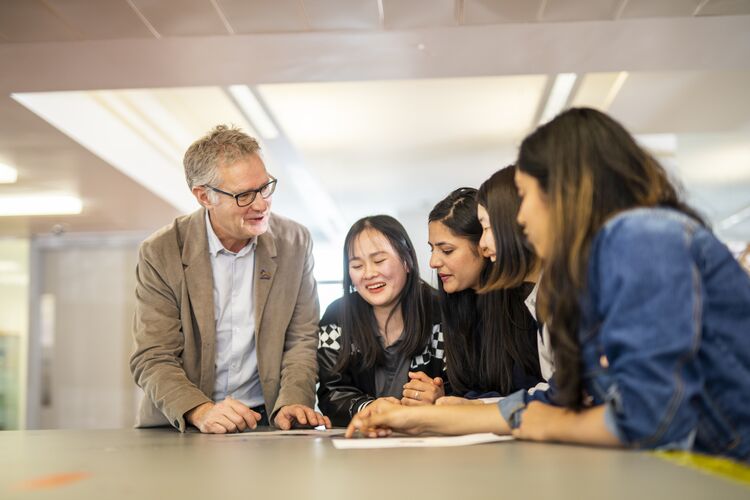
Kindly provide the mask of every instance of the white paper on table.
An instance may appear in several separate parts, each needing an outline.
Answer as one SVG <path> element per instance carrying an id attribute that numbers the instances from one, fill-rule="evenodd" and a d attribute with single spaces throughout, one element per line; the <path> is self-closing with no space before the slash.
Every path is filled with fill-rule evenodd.
<path id="1" fill-rule="evenodd" d="M 257 437 L 278 436 L 306 436 L 329 437 L 342 435 L 347 431 L 344 429 L 328 429 L 324 430 L 310 429 L 293 429 L 289 430 L 252 431 L 248 431 L 240 433 L 226 434 L 225 436 Z"/>
<path id="2" fill-rule="evenodd" d="M 362 438 L 354 439 L 334 439 L 333 444 L 338 449 L 357 449 L 390 448 L 429 447 L 444 447 L 465 446 L 485 443 L 507 441 L 515 439 L 511 435 L 501 436 L 490 433 L 479 433 L 459 436 L 415 437 Z"/>

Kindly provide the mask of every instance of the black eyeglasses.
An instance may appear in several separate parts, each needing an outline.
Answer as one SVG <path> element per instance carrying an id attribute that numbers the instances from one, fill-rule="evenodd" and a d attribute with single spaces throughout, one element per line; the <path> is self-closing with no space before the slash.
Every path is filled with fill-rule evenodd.
<path id="1" fill-rule="evenodd" d="M 234 198 L 239 207 L 244 207 L 250 205 L 255 201 L 257 194 L 260 194 L 263 199 L 267 199 L 274 193 L 277 183 L 277 179 L 270 176 L 271 180 L 257 189 L 250 190 L 237 194 L 230 193 L 219 189 L 209 185 L 204 186 L 214 191 Z"/>

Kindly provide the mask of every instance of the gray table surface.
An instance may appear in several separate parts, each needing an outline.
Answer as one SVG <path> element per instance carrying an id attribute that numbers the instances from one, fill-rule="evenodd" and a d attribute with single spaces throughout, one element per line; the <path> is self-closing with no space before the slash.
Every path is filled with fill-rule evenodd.
<path id="1" fill-rule="evenodd" d="M 504 442 L 452 448 L 337 450 L 327 437 L 291 436 L 233 436 L 182 434 L 170 429 L 119 430 L 0 431 L 0 499 L 27 498 L 83 499 L 158 498 L 265 498 L 378 499 L 405 498 L 422 500 L 487 498 L 634 499 L 656 498 L 695 499 L 750 499 L 750 487 L 669 463 L 647 453 L 547 444 Z M 46 475 L 84 472 L 84 479 L 56 487 L 25 489 L 26 482 Z"/>

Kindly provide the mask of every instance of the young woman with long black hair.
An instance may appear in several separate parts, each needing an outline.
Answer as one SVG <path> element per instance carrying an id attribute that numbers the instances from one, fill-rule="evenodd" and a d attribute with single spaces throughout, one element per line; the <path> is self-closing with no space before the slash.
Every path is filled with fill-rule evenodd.
<path id="1" fill-rule="evenodd" d="M 395 219 L 385 214 L 361 218 L 349 230 L 344 243 L 343 297 L 331 304 L 321 319 L 318 354 L 320 383 L 318 393 L 320 410 L 336 425 L 347 425 L 354 414 L 369 405 L 377 405 L 384 400 L 399 404 L 410 373 L 428 378 L 434 383 L 429 391 L 410 390 L 410 403 L 427 404 L 444 394 L 442 383 L 444 361 L 442 341 L 434 290 L 421 280 L 415 250 L 403 226 Z"/>
<path id="2" fill-rule="evenodd" d="M 554 370 L 554 365 L 548 328 L 537 318 L 536 303 L 541 267 L 541 262 L 525 238 L 516 218 L 521 202 L 514 183 L 515 167 L 509 166 L 499 170 L 483 183 L 477 193 L 477 217 L 482 228 L 482 236 L 479 243 L 484 255 L 493 263 L 480 293 L 499 291 L 500 301 L 495 301 L 501 308 L 502 316 L 509 324 L 505 330 L 511 332 L 512 337 L 502 337 L 513 359 L 524 359 L 526 366 L 532 366 L 530 355 L 534 348 L 528 343 L 536 343 L 541 374 L 545 382 L 550 379 Z M 525 306 L 535 320 L 537 329 L 534 337 L 525 334 L 529 327 L 527 317 L 517 309 Z M 541 382 L 531 390 L 547 388 L 547 383 Z"/>
<path id="3" fill-rule="evenodd" d="M 493 264 L 482 256 L 479 243 L 482 236 L 482 227 L 477 217 L 477 190 L 472 188 L 459 188 L 437 203 L 429 215 L 429 243 L 432 251 L 430 264 L 438 273 L 442 328 L 445 336 L 447 374 L 454 396 L 438 400 L 438 404 L 454 404 L 472 402 L 477 398 L 502 397 L 520 389 L 529 389 L 541 381 L 536 345 L 536 322 L 524 305 L 524 300 L 534 285 L 522 283 L 528 273 L 535 260 L 513 260 L 513 269 L 503 271 L 503 275 L 519 274 L 520 278 L 503 286 L 486 286 L 495 266 L 506 265 L 506 260 Z M 517 229 L 515 234 L 508 232 L 513 239 L 508 245 L 522 245 L 522 235 Z"/>

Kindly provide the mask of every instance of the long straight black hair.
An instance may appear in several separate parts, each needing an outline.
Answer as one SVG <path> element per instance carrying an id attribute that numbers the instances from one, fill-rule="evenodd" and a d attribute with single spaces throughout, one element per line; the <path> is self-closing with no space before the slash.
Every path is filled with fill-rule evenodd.
<path id="1" fill-rule="evenodd" d="M 507 166 L 494 174 L 479 187 L 476 198 L 478 204 L 485 208 L 488 214 L 495 244 L 496 260 L 491 265 L 487 278 L 478 292 L 482 294 L 492 294 L 492 309 L 487 320 L 501 332 L 494 347 L 499 354 L 501 371 L 510 376 L 513 364 L 522 368 L 525 373 L 541 379 L 536 336 L 536 322 L 525 304 L 525 300 L 533 285 L 529 283 L 524 287 L 525 279 L 539 267 L 538 259 L 525 240 L 522 229 L 516 219 L 520 203 L 514 180 L 515 166 Z"/>
<path id="2" fill-rule="evenodd" d="M 521 298 L 522 309 L 518 307 L 519 297 L 501 290 L 478 294 L 471 288 L 448 294 L 442 286 L 442 281 L 438 283 L 445 348 L 447 375 L 452 388 L 457 394 L 471 391 L 486 392 L 496 391 L 504 395 L 510 393 L 513 388 L 513 367 L 516 362 L 529 374 L 541 378 L 538 360 L 533 359 L 533 363 L 526 363 L 528 356 L 522 356 L 508 346 L 508 338 L 517 339 L 516 329 L 526 329 L 527 336 L 533 336 L 536 327 Z M 483 230 L 477 218 L 477 190 L 472 188 L 459 188 L 435 205 L 428 218 L 429 222 L 441 222 L 457 237 L 467 239 L 475 253 L 479 258 L 479 241 Z M 480 286 L 487 281 L 491 268 L 487 261 L 480 275 Z M 534 344 L 533 357 L 537 353 Z"/>
<path id="3" fill-rule="evenodd" d="M 342 333 L 340 342 L 341 348 L 335 369 L 341 373 L 349 367 L 356 352 L 360 355 L 359 365 L 354 368 L 362 371 L 383 363 L 384 351 L 378 339 L 378 327 L 372 306 L 361 297 L 354 288 L 349 272 L 349 263 L 353 246 L 356 240 L 364 231 L 371 230 L 376 231 L 384 236 L 406 268 L 407 274 L 405 285 L 398 295 L 397 303 L 387 319 L 390 319 L 399 307 L 403 317 L 405 334 L 399 348 L 399 352 L 407 357 L 411 357 L 422 352 L 430 339 L 432 328 L 431 288 L 421 280 L 415 249 L 404 227 L 393 217 L 386 215 L 376 215 L 363 218 L 353 224 L 346 236 L 343 251 L 343 298 L 341 323 Z"/>

